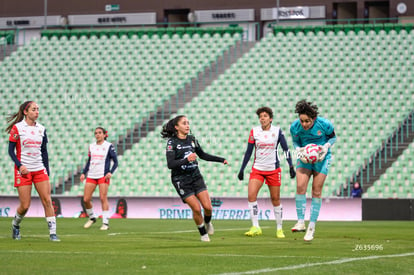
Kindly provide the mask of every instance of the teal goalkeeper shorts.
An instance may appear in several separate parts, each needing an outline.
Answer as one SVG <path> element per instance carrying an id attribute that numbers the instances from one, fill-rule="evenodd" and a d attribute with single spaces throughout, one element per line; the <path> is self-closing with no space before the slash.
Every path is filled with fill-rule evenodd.
<path id="1" fill-rule="evenodd" d="M 309 170 L 318 172 L 323 174 L 328 175 L 329 165 L 330 167 L 331 161 L 331 155 L 329 154 L 327 154 L 325 158 L 322 162 L 317 162 L 314 164 L 303 163 L 300 159 L 297 160 L 297 164 L 296 169 L 300 168 L 304 168 Z"/>

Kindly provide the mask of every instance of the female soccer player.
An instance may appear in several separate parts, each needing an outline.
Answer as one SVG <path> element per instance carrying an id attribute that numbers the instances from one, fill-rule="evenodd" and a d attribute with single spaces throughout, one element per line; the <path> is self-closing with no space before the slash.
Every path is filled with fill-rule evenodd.
<path id="1" fill-rule="evenodd" d="M 118 166 L 117 154 L 116 154 L 114 146 L 110 142 L 106 141 L 107 136 L 107 131 L 101 127 L 97 127 L 95 130 L 95 135 L 96 141 L 89 146 L 88 160 L 80 177 L 82 183 L 85 179 L 85 175 L 87 175 L 84 192 L 84 200 L 86 212 L 90 219 L 85 223 L 84 228 L 88 228 L 97 221 L 93 210 L 92 199 L 93 192 L 99 184 L 100 201 L 101 200 L 103 222 L 100 230 L 109 230 L 109 219 L 110 215 L 109 210 L 109 205 L 107 196 L 110 179 Z M 111 159 L 114 162 L 111 169 Z"/>
<path id="2" fill-rule="evenodd" d="M 330 147 L 335 143 L 336 139 L 333 124 L 328 120 L 318 116 L 318 107 L 311 102 L 303 100 L 296 103 L 295 113 L 299 113 L 299 118 L 292 123 L 290 130 L 292 137 L 295 150 L 301 152 L 306 145 L 311 144 L 315 144 L 320 145 L 320 154 L 317 162 L 313 164 L 307 163 L 298 158 L 297 163 L 297 181 L 296 208 L 298 221 L 292 229 L 292 232 L 305 232 L 304 241 L 310 241 L 314 239 L 315 226 L 321 206 L 322 201 L 321 197 L 323 185 L 327 176 L 329 167 L 331 160 L 331 156 Z M 305 224 L 304 219 L 306 208 L 306 190 L 311 176 L 313 176 L 312 189 L 312 199 L 310 211 L 311 212 L 310 221 L 307 230 Z"/>
<path id="3" fill-rule="evenodd" d="M 214 229 L 211 221 L 212 213 L 212 206 L 209 194 L 206 185 L 198 167 L 197 156 L 206 161 L 220 162 L 227 165 L 229 163 L 223 158 L 207 154 L 202 149 L 196 138 L 190 134 L 190 125 L 187 117 L 180 115 L 172 119 L 164 125 L 161 134 L 163 138 L 168 138 L 166 152 L 167 164 L 169 169 L 171 169 L 171 180 L 178 194 L 181 198 L 183 202 L 188 204 L 193 213 L 193 218 L 198 228 L 201 237 L 201 241 L 206 242 L 210 241 L 209 235 L 214 234 Z M 204 210 L 204 219 L 201 210 L 200 203 Z"/>
<path id="4" fill-rule="evenodd" d="M 31 192 L 33 183 L 39 195 L 43 206 L 47 223 L 49 228 L 50 241 L 60 241 L 56 234 L 56 219 L 51 198 L 51 188 L 49 180 L 49 167 L 47 147 L 48 140 L 45 127 L 36 121 L 39 116 L 39 107 L 34 101 L 26 101 L 20 106 L 18 111 L 7 118 L 8 126 L 5 131 L 9 133 L 9 154 L 15 164 L 15 181 L 14 185 L 17 189 L 20 203 L 16 211 L 15 217 L 12 222 L 12 238 L 16 240 L 21 240 L 20 228 L 20 224 L 28 210 L 31 202 Z"/>
<path id="5" fill-rule="evenodd" d="M 245 232 L 245 236 L 254 236 L 261 235 L 262 231 L 259 225 L 258 216 L 259 211 L 258 209 L 257 196 L 259 191 L 265 181 L 268 186 L 274 211 L 276 223 L 276 238 L 285 238 L 282 226 L 282 206 L 280 202 L 281 170 L 277 149 L 280 144 L 284 152 L 290 168 L 290 174 L 291 178 L 295 178 L 295 172 L 286 140 L 282 131 L 280 128 L 272 125 L 273 117 L 273 112 L 271 108 L 267 107 L 262 107 L 256 110 L 261 125 L 253 128 L 250 132 L 247 149 L 244 156 L 243 162 L 238 175 L 239 180 L 243 180 L 244 176 L 244 170 L 250 158 L 255 146 L 255 157 L 248 185 L 248 204 L 250 211 L 252 226 L 249 231 Z"/>

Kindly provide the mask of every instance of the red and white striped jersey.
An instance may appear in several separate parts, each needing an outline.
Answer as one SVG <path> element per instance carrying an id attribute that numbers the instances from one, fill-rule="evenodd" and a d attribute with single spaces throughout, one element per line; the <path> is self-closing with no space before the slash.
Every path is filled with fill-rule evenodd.
<path id="1" fill-rule="evenodd" d="M 279 161 L 277 154 L 277 149 L 279 142 L 280 128 L 272 125 L 269 130 L 263 130 L 261 126 L 256 126 L 251 130 L 248 142 L 255 145 L 255 156 L 254 160 L 253 167 L 254 168 L 261 171 L 270 171 L 275 170 L 277 165 Z"/>
<path id="2" fill-rule="evenodd" d="M 43 142 L 44 142 L 46 128 L 39 123 L 37 121 L 34 126 L 29 126 L 24 119 L 14 125 L 11 130 L 9 136 L 9 141 L 16 143 L 16 155 L 18 160 L 27 168 L 29 172 L 33 172 L 38 171 L 45 169 L 45 167 L 42 159 L 41 148 Z"/>

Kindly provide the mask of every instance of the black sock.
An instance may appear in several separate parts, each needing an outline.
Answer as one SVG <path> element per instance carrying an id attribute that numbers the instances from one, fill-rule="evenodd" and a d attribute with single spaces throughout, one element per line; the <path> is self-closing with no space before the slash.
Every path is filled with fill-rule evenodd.
<path id="1" fill-rule="evenodd" d="M 206 224 L 210 223 L 212 216 L 206 216 L 205 214 L 204 219 L 205 224 Z"/>
<path id="2" fill-rule="evenodd" d="M 202 236 L 206 234 L 207 234 L 206 227 L 205 229 L 204 223 L 201 227 L 199 225 L 198 228 L 199 231 L 201 236 Z"/>

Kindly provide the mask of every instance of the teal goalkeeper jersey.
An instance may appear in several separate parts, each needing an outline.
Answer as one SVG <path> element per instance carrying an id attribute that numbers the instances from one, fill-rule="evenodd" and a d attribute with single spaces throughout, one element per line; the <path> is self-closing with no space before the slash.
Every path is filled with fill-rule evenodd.
<path id="1" fill-rule="evenodd" d="M 314 125 L 308 130 L 304 130 L 298 118 L 291 124 L 290 131 L 293 141 L 294 148 L 300 147 L 304 147 L 309 144 L 325 145 L 329 141 L 332 146 L 336 139 L 331 137 L 334 136 L 334 127 L 332 123 L 328 120 L 322 117 L 317 117 L 314 122 Z M 329 149 L 328 154 L 331 153 Z"/>

